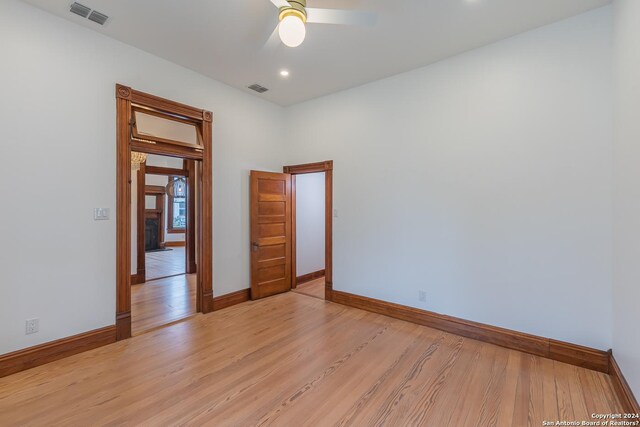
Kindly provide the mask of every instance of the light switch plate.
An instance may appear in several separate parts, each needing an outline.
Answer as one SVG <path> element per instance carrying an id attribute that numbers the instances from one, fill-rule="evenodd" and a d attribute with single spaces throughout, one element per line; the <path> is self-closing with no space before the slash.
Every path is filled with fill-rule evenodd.
<path id="1" fill-rule="evenodd" d="M 109 208 L 95 208 L 94 211 L 94 220 L 108 220 L 109 218 Z"/>

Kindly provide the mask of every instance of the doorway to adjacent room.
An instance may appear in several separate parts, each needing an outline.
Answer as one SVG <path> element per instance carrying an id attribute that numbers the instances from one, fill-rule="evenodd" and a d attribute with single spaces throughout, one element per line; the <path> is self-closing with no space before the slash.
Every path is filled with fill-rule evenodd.
<path id="1" fill-rule="evenodd" d="M 116 324 L 118 340 L 184 319 L 198 312 L 206 313 L 212 311 L 212 163 L 211 155 L 212 113 L 133 90 L 127 86 L 117 85 L 117 145 Z"/>
<path id="2" fill-rule="evenodd" d="M 189 233 L 195 226 L 195 219 L 192 213 L 195 209 L 193 175 L 194 161 L 173 157 L 149 154 L 144 162 L 135 165 L 137 171 L 132 177 L 132 244 L 136 249 L 132 254 L 131 298 L 132 302 L 132 334 L 136 335 L 196 314 L 196 271 L 195 258 L 195 240 Z"/>
<path id="3" fill-rule="evenodd" d="M 324 299 L 325 283 L 325 190 L 326 172 L 315 172 L 305 174 L 293 175 L 292 180 L 295 191 L 293 214 L 294 218 L 292 226 L 295 227 L 295 242 L 292 249 L 296 251 L 294 259 L 295 270 L 295 277 L 293 277 L 293 290 L 298 293 Z"/>
<path id="4" fill-rule="evenodd" d="M 331 301 L 333 288 L 332 275 L 333 181 L 333 161 L 326 161 L 317 163 L 289 166 L 285 166 L 283 173 L 251 171 L 251 208 L 251 299 L 258 299 L 295 289 L 300 285 L 299 292 Z M 298 252 L 298 215 L 297 200 L 300 196 L 296 185 L 298 177 L 306 174 L 320 174 L 308 179 L 302 179 L 303 202 L 308 203 L 314 198 L 314 207 L 310 209 L 310 214 L 304 209 L 304 219 L 301 224 L 302 246 Z M 321 187 L 324 183 L 324 191 L 318 190 L 315 195 L 309 193 L 311 188 Z M 322 237 L 325 242 L 318 242 L 318 235 Z M 318 199 L 318 195 L 324 198 L 324 202 Z M 324 224 L 318 224 L 317 220 L 324 221 Z"/>

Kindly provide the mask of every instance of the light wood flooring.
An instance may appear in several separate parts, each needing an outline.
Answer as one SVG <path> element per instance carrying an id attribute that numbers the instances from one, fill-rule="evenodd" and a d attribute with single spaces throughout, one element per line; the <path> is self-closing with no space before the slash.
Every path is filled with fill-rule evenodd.
<path id="1" fill-rule="evenodd" d="M 607 375 L 442 332 L 421 326 L 291 292 L 262 300 L 244 303 L 224 310 L 200 316 L 127 340 L 0 379 L 0 425 L 66 426 L 119 425 L 171 426 L 178 425 L 244 426 L 272 425 L 289 426 L 541 426 L 543 420 L 590 420 L 591 413 L 617 413 L 622 412 Z"/>
<path id="2" fill-rule="evenodd" d="M 325 278 L 323 277 L 299 285 L 292 291 L 309 296 L 325 300 Z"/>
<path id="3" fill-rule="evenodd" d="M 196 314 L 196 274 L 182 275 L 149 281 L 148 282 L 131 286 L 132 314 L 132 334 L 137 335 L 141 333 Z"/>
<path id="4" fill-rule="evenodd" d="M 179 274 L 184 274 L 186 270 L 186 260 L 185 247 L 172 247 L 171 250 L 166 251 L 150 252 L 145 253 L 145 267 L 146 279 L 147 281 L 159 278 L 162 278 Z"/>

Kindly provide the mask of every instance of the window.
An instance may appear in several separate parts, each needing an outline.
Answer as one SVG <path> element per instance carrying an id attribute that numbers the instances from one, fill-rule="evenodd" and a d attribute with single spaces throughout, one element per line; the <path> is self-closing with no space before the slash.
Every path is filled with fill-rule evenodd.
<path id="1" fill-rule="evenodd" d="M 174 197 L 170 195 L 168 197 L 168 224 L 167 231 L 170 233 L 183 233 L 186 231 L 187 219 L 187 210 L 186 197 Z M 170 176 L 168 180 L 172 181 L 178 177 Z"/>
<path id="2" fill-rule="evenodd" d="M 173 228 L 177 228 L 184 229 L 186 228 L 186 198 L 173 198 L 173 215 L 172 220 Z"/>
<path id="3" fill-rule="evenodd" d="M 156 112 L 152 110 L 143 110 L 133 107 L 132 139 L 142 141 L 151 141 L 157 143 L 163 143 L 184 146 L 199 149 L 203 148 L 200 130 L 196 124 L 187 120 L 177 117 Z"/>

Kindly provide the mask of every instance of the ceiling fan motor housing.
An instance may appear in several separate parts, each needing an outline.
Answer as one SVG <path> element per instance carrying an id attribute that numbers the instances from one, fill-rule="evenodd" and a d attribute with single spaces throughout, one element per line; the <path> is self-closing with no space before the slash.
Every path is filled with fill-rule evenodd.
<path id="1" fill-rule="evenodd" d="M 307 18 L 306 7 L 306 0 L 289 0 L 290 7 L 284 7 L 280 8 L 279 21 L 282 21 L 285 17 L 290 16 L 295 16 L 300 18 L 305 23 Z"/>

